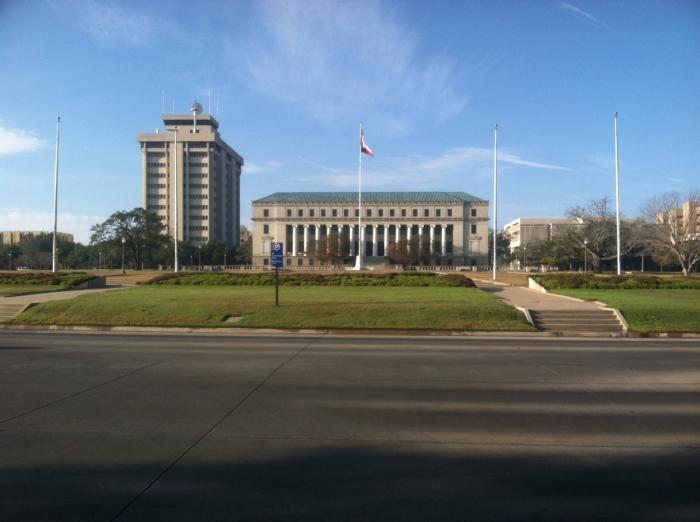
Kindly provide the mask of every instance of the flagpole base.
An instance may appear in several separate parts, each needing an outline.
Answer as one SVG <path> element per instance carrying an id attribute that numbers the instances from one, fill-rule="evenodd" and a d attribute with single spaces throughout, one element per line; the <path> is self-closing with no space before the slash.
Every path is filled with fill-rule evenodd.
<path id="1" fill-rule="evenodd" d="M 358 255 L 356 257 L 355 267 L 354 265 L 353 270 L 364 270 L 367 268 L 366 267 L 362 261 L 362 256 Z"/>

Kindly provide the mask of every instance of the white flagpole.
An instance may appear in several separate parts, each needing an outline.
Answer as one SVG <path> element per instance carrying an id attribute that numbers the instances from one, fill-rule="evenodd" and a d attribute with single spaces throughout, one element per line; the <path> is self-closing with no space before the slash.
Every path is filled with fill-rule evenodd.
<path id="1" fill-rule="evenodd" d="M 177 125 L 174 130 L 174 143 L 175 147 L 174 154 L 175 159 L 174 172 L 174 237 L 174 270 L 177 274 L 179 270 L 178 247 L 178 212 L 179 208 L 178 191 L 178 170 L 177 166 L 179 157 L 177 146 Z"/>
<path id="2" fill-rule="evenodd" d="M 618 113 L 614 112 L 614 131 L 615 171 L 616 197 L 616 231 L 617 253 L 617 275 L 621 275 L 621 249 L 620 226 L 620 202 L 619 179 L 619 168 L 618 145 Z"/>
<path id="3" fill-rule="evenodd" d="M 492 278 L 495 282 L 497 273 L 497 194 L 497 154 L 498 132 L 498 125 L 495 125 L 494 132 L 494 146 L 493 169 L 493 200 L 494 204 L 493 209 L 493 271 Z"/>
<path id="4" fill-rule="evenodd" d="M 361 270 L 363 262 L 363 248 L 364 250 L 362 227 L 362 144 L 363 128 L 361 122 L 360 127 L 360 132 L 361 140 L 359 150 L 358 175 L 358 252 L 355 270 Z"/>
<path id="5" fill-rule="evenodd" d="M 52 272 L 56 273 L 57 267 L 57 213 L 58 191 L 59 154 L 60 142 L 60 116 L 57 116 L 56 133 L 55 167 L 54 170 L 54 213 L 53 230 L 52 253 Z"/>

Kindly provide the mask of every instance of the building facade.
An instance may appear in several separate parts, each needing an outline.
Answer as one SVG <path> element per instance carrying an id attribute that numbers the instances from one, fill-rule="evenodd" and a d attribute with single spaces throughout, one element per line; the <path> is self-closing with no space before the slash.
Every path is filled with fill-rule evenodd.
<path id="1" fill-rule="evenodd" d="M 52 235 L 54 232 L 42 231 L 0 231 L 0 245 L 7 245 L 11 246 L 17 244 L 27 237 L 34 237 L 44 235 Z M 74 242 L 74 238 L 73 234 L 58 232 L 56 237 L 62 241 L 72 243 Z"/>
<path id="2" fill-rule="evenodd" d="M 316 262 L 310 254 L 308 245 L 334 237 L 347 237 L 349 241 L 349 259 L 358 254 L 358 248 L 362 248 L 367 265 L 385 264 L 398 244 L 404 240 L 410 249 L 412 238 L 428 238 L 431 263 L 442 265 L 481 266 L 488 264 L 488 202 L 463 192 L 362 192 L 362 235 L 358 223 L 358 192 L 288 192 L 273 194 L 252 202 L 253 246 L 252 261 L 255 266 L 269 266 L 272 241 L 285 243 L 286 264 L 292 266 L 309 266 Z"/>
<path id="3" fill-rule="evenodd" d="M 240 177 L 244 160 L 221 137 L 218 131 L 219 122 L 210 115 L 198 115 L 195 120 L 192 115 L 164 115 L 165 133 L 138 134 L 141 151 L 143 186 L 142 200 L 144 208 L 157 214 L 172 237 L 198 245 L 211 241 L 219 241 L 231 246 L 239 245 L 240 238 Z M 178 180 L 177 200 L 175 193 L 175 172 Z M 177 208 L 177 230 L 175 230 L 175 214 Z"/>
<path id="4" fill-rule="evenodd" d="M 686 201 L 681 207 L 667 212 L 662 212 L 657 215 L 657 223 L 662 224 L 673 224 L 681 233 L 680 235 L 692 239 L 700 239 L 700 213 L 698 209 L 700 202 L 696 201 Z"/>
<path id="5" fill-rule="evenodd" d="M 566 234 L 566 231 L 581 224 L 574 219 L 556 218 L 519 218 L 504 225 L 503 233 L 505 238 L 510 241 L 509 248 L 511 253 L 520 247 L 526 246 L 530 243 L 536 241 L 548 241 Z"/>

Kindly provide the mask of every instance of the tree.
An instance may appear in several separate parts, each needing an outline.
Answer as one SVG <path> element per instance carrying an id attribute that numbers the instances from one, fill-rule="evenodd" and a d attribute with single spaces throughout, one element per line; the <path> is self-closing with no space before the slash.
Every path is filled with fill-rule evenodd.
<path id="1" fill-rule="evenodd" d="M 238 265 L 252 265 L 252 237 L 249 237 L 248 240 L 242 243 L 237 247 L 233 249 L 233 252 L 229 254 L 230 263 L 232 262 Z"/>
<path id="2" fill-rule="evenodd" d="M 138 269 L 144 264 L 153 264 L 172 240 L 168 235 L 164 234 L 166 228 L 155 213 L 137 207 L 130 211 L 119 211 L 112 214 L 107 220 L 92 227 L 91 245 L 98 247 L 101 251 L 113 258 L 121 258 L 122 237 L 124 241 L 125 258 L 128 264 Z"/>
<path id="3" fill-rule="evenodd" d="M 498 263 L 501 264 L 510 260 L 510 239 L 504 236 L 503 232 L 499 232 L 496 237 L 496 243 Z M 489 229 L 489 236 L 488 243 L 489 255 L 488 253 L 489 264 L 493 262 L 493 229 Z"/>
<path id="4" fill-rule="evenodd" d="M 646 240 L 653 248 L 658 258 L 666 260 L 672 258 L 680 264 L 683 275 L 688 276 L 700 259 L 700 231 L 697 227 L 698 211 L 700 204 L 700 190 L 696 189 L 689 192 L 686 197 L 675 191 L 665 193 L 650 200 L 645 204 L 642 211 L 645 220 L 644 233 Z"/>
<path id="5" fill-rule="evenodd" d="M 429 265 L 431 261 L 430 246 L 430 240 L 429 235 L 425 234 L 420 236 L 419 253 L 419 259 L 421 264 L 425 266 Z"/>
<path id="6" fill-rule="evenodd" d="M 327 260 L 333 264 L 337 264 L 339 257 L 339 236 L 337 231 L 333 230 L 328 234 L 327 239 Z"/>
<path id="7" fill-rule="evenodd" d="M 344 260 L 350 256 L 350 249 L 349 230 L 346 229 L 346 227 L 343 227 L 340 236 L 339 257 Z"/>
<path id="8" fill-rule="evenodd" d="M 575 251 L 585 248 L 590 259 L 592 271 L 602 272 L 602 261 L 615 259 L 617 255 L 616 226 L 615 214 L 609 208 L 610 204 L 607 198 L 600 199 L 592 200 L 586 207 L 574 207 L 567 212 L 568 216 L 577 221 L 580 225 L 569 229 L 564 237 L 569 244 L 569 252 L 575 257 Z M 635 246 L 632 240 L 633 232 L 633 226 L 624 220 L 621 224 L 621 242 L 620 250 L 622 255 L 630 251 Z"/>

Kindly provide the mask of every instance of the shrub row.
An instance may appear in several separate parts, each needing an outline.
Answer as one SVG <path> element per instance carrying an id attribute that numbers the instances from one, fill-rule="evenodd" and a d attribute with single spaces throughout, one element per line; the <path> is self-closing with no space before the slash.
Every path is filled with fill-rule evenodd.
<path id="1" fill-rule="evenodd" d="M 534 276 L 535 280 L 547 289 L 700 289 L 700 277 L 686 277 L 674 276 L 664 277 L 645 275 L 603 275 L 568 273 Z"/>
<path id="2" fill-rule="evenodd" d="M 327 275 L 321 274 L 294 273 L 290 274 L 280 274 L 280 285 L 291 286 L 395 286 L 418 287 L 471 287 L 475 286 L 472 280 L 459 274 L 451 274 L 439 276 L 433 273 L 398 273 L 376 274 L 333 274 Z M 179 274 L 166 274 L 153 279 L 143 284 L 162 285 L 247 286 L 267 286 L 275 284 L 275 275 L 270 273 L 246 274 L 222 273 L 211 274 L 193 273 L 183 273 Z"/>
<path id="3" fill-rule="evenodd" d="M 93 279 L 94 276 L 81 272 L 59 272 L 55 273 L 49 272 L 39 272 L 29 271 L 25 272 L 0 273 L 0 284 L 7 285 L 57 285 L 65 288 L 69 288 L 87 281 Z"/>

